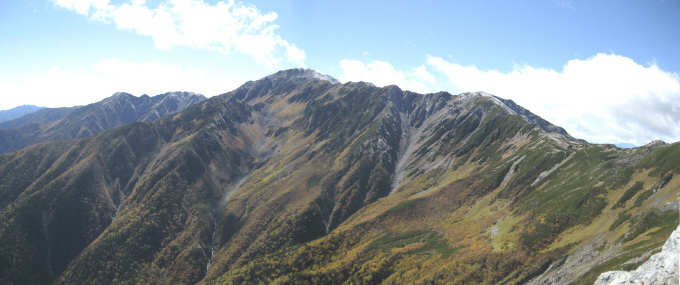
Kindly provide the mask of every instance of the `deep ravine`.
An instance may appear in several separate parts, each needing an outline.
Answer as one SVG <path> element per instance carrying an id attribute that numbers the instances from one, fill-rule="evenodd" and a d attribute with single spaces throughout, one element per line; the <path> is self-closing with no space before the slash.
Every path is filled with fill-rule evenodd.
<path id="1" fill-rule="evenodd" d="M 217 230 L 218 220 L 216 217 L 214 220 L 214 225 L 212 231 L 211 240 L 210 251 L 210 255 L 207 262 L 206 267 L 206 277 L 210 269 L 212 258 L 214 256 L 215 252 L 215 238 Z"/>

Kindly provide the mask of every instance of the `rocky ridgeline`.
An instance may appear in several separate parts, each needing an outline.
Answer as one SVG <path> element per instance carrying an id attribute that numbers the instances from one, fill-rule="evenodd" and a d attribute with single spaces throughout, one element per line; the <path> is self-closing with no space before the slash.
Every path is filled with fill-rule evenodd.
<path id="1" fill-rule="evenodd" d="M 46 108 L 10 121 L 0 123 L 0 154 L 12 152 L 36 143 L 58 140 L 78 139 L 91 136 L 116 127 L 136 122 L 150 122 L 168 114 L 176 113 L 193 104 L 208 99 L 201 94 L 190 92 L 170 92 L 154 96 L 143 95 L 139 97 L 123 92 L 119 92 L 101 101 L 84 106 L 65 108 Z"/>
<path id="2" fill-rule="evenodd" d="M 654 255 L 647 261 L 634 271 L 611 271 L 600 274 L 594 285 L 608 285 L 631 284 L 663 284 L 668 285 L 679 284 L 679 276 L 680 270 L 679 266 L 680 252 L 680 225 L 672 234 L 663 247 L 662 251 Z"/>

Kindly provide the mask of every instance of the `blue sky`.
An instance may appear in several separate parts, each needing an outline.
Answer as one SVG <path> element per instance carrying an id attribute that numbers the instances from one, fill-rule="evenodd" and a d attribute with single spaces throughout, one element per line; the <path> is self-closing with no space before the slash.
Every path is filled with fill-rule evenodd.
<path id="1" fill-rule="evenodd" d="M 98 101 L 118 91 L 153 95 L 171 91 L 192 91 L 211 96 L 230 91 L 246 81 L 258 79 L 279 70 L 297 67 L 311 68 L 345 81 L 369 81 L 379 86 L 397 84 L 403 89 L 425 93 L 443 90 L 453 93 L 482 90 L 512 100 L 565 129 L 573 135 L 594 142 L 628 142 L 640 145 L 657 138 L 674 143 L 680 139 L 680 1 L 675 1 L 354 1 L 255 1 L 241 2 L 194 0 L 132 1 L 109 0 L 30 0 L 0 2 L 0 70 L 1 110 L 24 104 L 52 107 L 81 105 Z"/>

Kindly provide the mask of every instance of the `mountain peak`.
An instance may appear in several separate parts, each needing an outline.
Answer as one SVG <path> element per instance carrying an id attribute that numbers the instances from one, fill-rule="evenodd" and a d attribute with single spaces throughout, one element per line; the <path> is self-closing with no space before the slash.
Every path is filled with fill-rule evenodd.
<path id="1" fill-rule="evenodd" d="M 285 79 L 293 80 L 300 79 L 306 79 L 313 78 L 327 81 L 333 84 L 340 84 L 340 81 L 330 76 L 314 70 L 310 69 L 294 68 L 296 69 L 283 70 L 276 73 L 272 75 L 268 76 L 268 78 Z"/>
<path id="2" fill-rule="evenodd" d="M 181 91 L 174 91 L 170 92 L 167 92 L 163 94 L 159 94 L 162 95 L 164 95 L 169 97 L 173 97 L 182 98 L 193 96 L 203 96 L 202 94 L 193 92 Z"/>
<path id="3" fill-rule="evenodd" d="M 503 108 L 509 113 L 515 115 L 522 112 L 519 112 L 510 106 L 509 105 L 520 107 L 510 100 L 506 100 L 502 98 L 496 96 L 482 91 L 477 91 L 475 92 L 469 92 L 461 93 L 456 100 L 457 101 L 468 100 L 474 98 L 482 97 L 487 98 L 494 102 L 497 106 L 498 105 Z M 507 101 L 511 102 L 513 104 L 506 104 Z"/>
<path id="4" fill-rule="evenodd" d="M 645 145 L 646 146 L 662 146 L 667 145 L 669 144 L 661 140 L 654 140 Z"/>
<path id="5" fill-rule="evenodd" d="M 465 92 L 460 94 L 459 96 L 474 96 L 491 97 L 495 97 L 495 96 L 486 92 L 482 91 L 477 91 L 473 92 Z"/>
<path id="6" fill-rule="evenodd" d="M 501 107 L 511 115 L 519 115 L 527 122 L 538 126 L 545 131 L 549 133 L 554 133 L 576 144 L 586 144 L 584 140 L 574 138 L 567 133 L 564 129 L 558 126 L 554 125 L 548 121 L 517 104 L 512 100 L 499 97 L 483 91 L 478 91 L 472 92 L 461 93 L 455 101 L 470 100 L 477 98 L 484 98 L 489 100 Z"/>
<path id="7" fill-rule="evenodd" d="M 8 110 L 4 110 L 0 111 L 0 122 L 7 121 L 17 118 L 18 118 L 24 115 L 29 114 L 44 108 L 45 107 L 41 107 L 33 105 L 22 105 Z"/>

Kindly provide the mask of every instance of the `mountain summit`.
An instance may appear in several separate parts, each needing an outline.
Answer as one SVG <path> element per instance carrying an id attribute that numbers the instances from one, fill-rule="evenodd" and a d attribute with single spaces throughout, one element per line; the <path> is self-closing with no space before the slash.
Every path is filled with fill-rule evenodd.
<path id="1" fill-rule="evenodd" d="M 287 80 L 293 80 L 291 81 L 310 79 L 310 78 L 322 80 L 327 81 L 333 84 L 341 84 L 338 80 L 330 76 L 311 69 L 303 69 L 293 69 L 280 71 L 267 77 L 265 77 L 274 80 L 280 79 Z"/>
<path id="2" fill-rule="evenodd" d="M 661 246 L 678 224 L 677 203 L 680 184 L 680 144 L 657 144 L 631 149 L 585 143 L 511 101 L 481 92 L 454 95 L 447 93 L 419 94 L 391 86 L 379 88 L 367 82 L 342 83 L 314 71 L 294 68 L 246 83 L 234 90 L 191 105 L 174 114 L 120 126 L 79 139 L 43 142 L 0 156 L 0 280 L 4 284 L 144 284 L 341 284 L 489 283 L 494 284 L 593 283 L 601 272 L 633 268 Z M 133 106 L 134 98 L 119 94 L 124 99 L 110 106 Z"/>

